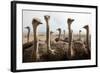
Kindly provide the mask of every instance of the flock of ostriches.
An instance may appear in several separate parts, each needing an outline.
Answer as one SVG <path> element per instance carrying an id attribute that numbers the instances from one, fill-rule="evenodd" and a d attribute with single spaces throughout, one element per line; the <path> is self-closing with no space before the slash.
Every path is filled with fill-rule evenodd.
<path id="1" fill-rule="evenodd" d="M 60 32 L 59 33 L 58 38 L 55 38 L 55 40 L 50 40 L 53 38 L 51 38 L 53 33 L 54 32 L 50 31 L 49 23 L 50 17 L 51 16 L 48 15 L 44 16 L 44 19 L 46 23 L 46 41 L 42 41 L 38 39 L 38 35 L 37 30 L 39 29 L 37 29 L 40 24 L 42 24 L 42 23 L 39 18 L 33 18 L 32 22 L 33 32 L 33 38 L 35 39 L 30 42 L 29 39 L 30 31 L 30 27 L 28 26 L 24 28 L 28 29 L 27 39 L 27 43 L 23 44 L 23 62 L 36 62 L 51 61 L 59 61 L 63 60 L 61 61 L 68 60 L 79 60 L 88 59 L 92 58 L 89 56 L 91 56 L 89 43 L 89 26 L 87 25 L 86 24 L 83 28 L 87 29 L 86 30 L 86 40 L 82 41 L 81 38 L 81 30 L 79 30 L 79 39 L 77 40 L 73 40 L 72 35 L 73 33 L 71 32 L 73 32 L 71 28 L 71 25 L 74 20 L 74 19 L 69 18 L 67 19 L 68 31 L 68 38 L 66 38 L 65 31 L 64 29 L 63 33 L 64 31 L 64 36 L 62 40 L 61 37 L 61 28 L 56 29 Z"/>

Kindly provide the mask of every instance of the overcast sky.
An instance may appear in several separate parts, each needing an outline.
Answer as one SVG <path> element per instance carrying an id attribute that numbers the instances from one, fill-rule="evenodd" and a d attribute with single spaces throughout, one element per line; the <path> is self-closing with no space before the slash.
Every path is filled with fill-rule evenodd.
<path id="1" fill-rule="evenodd" d="M 67 33 L 68 32 L 68 28 L 67 19 L 70 18 L 74 19 L 75 20 L 72 24 L 71 28 L 73 29 L 73 33 L 78 33 L 80 29 L 81 29 L 84 34 L 85 30 L 86 29 L 81 28 L 84 26 L 88 24 L 90 28 L 91 31 L 91 26 L 90 25 L 92 24 L 91 19 L 91 17 L 92 19 L 91 14 L 81 13 L 75 13 L 61 12 L 53 12 L 39 11 L 33 11 L 23 10 L 23 28 L 23 32 L 27 32 L 27 28 L 26 30 L 24 27 L 29 26 L 31 29 L 31 33 L 33 31 L 32 24 L 32 19 L 35 17 L 39 18 L 43 24 L 39 25 L 38 28 L 38 32 L 44 32 L 45 34 L 46 30 L 46 24 L 44 18 L 45 15 L 49 15 L 50 17 L 50 21 L 49 22 L 50 26 L 50 30 L 51 30 L 56 33 L 58 31 L 55 29 L 60 28 L 61 28 L 63 32 L 64 29 Z"/>

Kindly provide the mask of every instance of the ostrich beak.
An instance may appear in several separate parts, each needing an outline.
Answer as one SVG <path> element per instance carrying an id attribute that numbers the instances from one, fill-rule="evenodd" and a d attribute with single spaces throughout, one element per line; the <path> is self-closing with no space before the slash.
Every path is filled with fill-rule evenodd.
<path id="1" fill-rule="evenodd" d="M 85 28 L 85 27 L 86 26 L 82 27 Z"/>
<path id="2" fill-rule="evenodd" d="M 27 29 L 30 27 L 25 27 Z"/>
<path id="3" fill-rule="evenodd" d="M 55 29 L 59 31 L 61 29 L 57 28 L 59 29 Z"/>
<path id="4" fill-rule="evenodd" d="M 84 26 L 83 28 L 87 29 L 88 27 L 88 25 Z"/>
<path id="5" fill-rule="evenodd" d="M 39 22 L 39 24 L 44 24 L 41 22 Z"/>
<path id="6" fill-rule="evenodd" d="M 74 20 L 75 19 L 68 18 L 67 22 L 69 26 L 70 25 L 71 25 Z"/>
<path id="7" fill-rule="evenodd" d="M 75 19 L 72 19 L 72 23 L 74 20 Z"/>

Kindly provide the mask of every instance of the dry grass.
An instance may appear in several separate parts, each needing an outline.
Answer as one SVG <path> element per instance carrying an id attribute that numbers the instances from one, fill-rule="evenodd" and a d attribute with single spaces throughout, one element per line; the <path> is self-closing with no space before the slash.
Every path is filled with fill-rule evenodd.
<path id="1" fill-rule="evenodd" d="M 54 35 L 52 37 L 51 49 L 54 49 L 55 50 L 55 54 L 50 53 L 50 51 L 48 54 L 47 50 L 47 46 L 46 43 L 41 43 L 44 42 L 45 42 L 46 38 L 45 40 L 46 37 L 43 35 L 41 35 L 37 38 L 39 38 L 41 42 L 40 41 L 39 48 L 39 53 L 40 57 L 39 61 L 41 62 L 48 61 L 54 61 L 69 60 L 79 60 L 86 59 L 90 59 L 90 55 L 88 55 L 86 49 L 85 50 L 82 46 L 81 48 L 82 44 L 77 44 L 76 42 L 72 42 L 73 44 L 72 48 L 73 46 L 74 56 L 73 57 L 69 59 L 67 54 L 68 52 L 68 43 L 63 42 L 59 42 L 57 43 L 53 42 L 54 40 L 54 39 L 58 36 Z M 23 46 L 23 60 L 24 64 L 26 62 L 36 62 L 36 60 L 34 59 L 32 54 L 34 49 L 34 44 L 31 44 L 34 42 L 31 42 L 32 41 L 34 41 L 33 38 L 32 34 L 30 37 L 30 44 L 29 42 L 28 45 L 32 45 L 26 48 L 26 50 Z M 26 38 L 27 37 L 23 36 L 23 44 L 27 43 L 26 42 Z M 83 36 L 82 38 L 84 41 L 85 36 Z M 77 38 L 77 36 L 73 38 L 76 40 Z"/>

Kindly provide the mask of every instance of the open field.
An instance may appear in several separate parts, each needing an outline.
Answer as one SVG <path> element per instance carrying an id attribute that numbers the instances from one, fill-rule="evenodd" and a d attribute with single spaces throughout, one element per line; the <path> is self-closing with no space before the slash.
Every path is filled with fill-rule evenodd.
<path id="1" fill-rule="evenodd" d="M 64 60 L 62 61 L 67 60 L 79 60 L 88 59 L 92 58 L 90 57 L 91 55 L 87 53 L 87 49 L 83 47 L 82 47 L 85 41 L 85 37 L 86 37 L 85 35 L 81 35 L 81 40 L 82 38 L 81 42 L 82 42 L 81 44 L 77 44 L 77 41 L 79 37 L 77 34 L 73 34 L 73 38 L 71 39 L 73 39 L 72 44 L 72 58 L 69 58 L 68 53 L 69 52 L 68 49 L 68 42 L 58 41 L 60 42 L 55 42 L 55 38 L 59 37 L 58 36 L 57 34 L 53 34 L 51 37 L 51 49 L 55 51 L 55 54 L 53 54 L 50 52 L 48 52 L 47 48 L 46 39 L 46 35 L 44 34 L 39 34 L 38 37 L 39 43 L 38 50 L 39 58 L 38 62 L 51 61 L 59 61 Z M 27 44 L 27 38 L 25 33 L 23 36 L 23 61 L 24 63 L 29 62 L 37 62 L 35 59 L 35 54 L 33 54 L 34 52 L 34 45 L 33 41 L 34 41 L 33 39 L 33 35 L 31 34 L 29 38 L 30 38 L 29 41 L 30 41 L 28 45 L 29 46 L 25 48 L 24 46 Z M 89 40 L 89 45 L 91 45 L 91 42 L 90 44 L 91 40 L 90 41 L 91 37 L 89 36 L 90 37 Z M 61 35 L 61 39 L 63 39 L 63 35 Z M 66 36 L 68 36 L 67 34 Z"/>
<path id="2" fill-rule="evenodd" d="M 45 41 L 46 39 L 46 35 L 44 34 L 39 34 L 38 39 L 39 40 Z M 23 38 L 22 36 L 23 40 L 22 39 L 23 43 L 23 44 L 27 42 L 27 34 L 23 34 Z M 54 39 L 58 37 L 58 34 L 54 34 L 51 36 L 51 40 L 56 40 Z M 73 40 L 77 40 L 79 37 L 79 35 L 77 34 L 73 34 Z M 81 36 L 81 40 L 84 41 L 86 39 L 86 35 L 82 34 Z M 33 41 L 34 39 L 33 40 L 34 36 L 32 33 L 29 37 L 30 38 L 29 41 Z M 61 35 L 62 40 L 63 39 L 63 35 Z M 68 35 L 64 35 L 67 37 L 68 37 Z M 88 37 L 90 37 L 89 41 L 91 38 L 91 36 Z"/>

